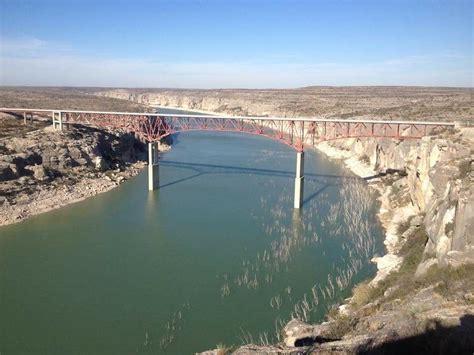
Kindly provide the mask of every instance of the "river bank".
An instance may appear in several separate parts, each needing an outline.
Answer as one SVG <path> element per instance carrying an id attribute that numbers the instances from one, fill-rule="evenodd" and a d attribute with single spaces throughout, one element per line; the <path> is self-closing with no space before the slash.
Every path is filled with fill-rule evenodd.
<path id="1" fill-rule="evenodd" d="M 32 216 L 65 206 L 112 189 L 139 173 L 146 164 L 146 146 L 129 134 L 108 131 L 81 126 L 75 126 L 61 132 L 54 131 L 50 125 L 42 126 L 27 133 L 1 139 L 0 146 L 0 226 L 20 222 Z M 22 125 L 17 118 L 4 115 L 1 120 Z M 167 149 L 168 145 L 162 144 L 160 149 Z"/>

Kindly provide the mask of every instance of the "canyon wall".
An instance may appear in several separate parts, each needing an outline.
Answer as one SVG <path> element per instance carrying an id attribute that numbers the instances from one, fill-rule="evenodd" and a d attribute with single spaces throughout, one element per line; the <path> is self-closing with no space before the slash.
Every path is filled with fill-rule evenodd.
<path id="1" fill-rule="evenodd" d="M 71 127 L 60 132 L 53 130 L 51 125 L 22 135 L 0 139 L 0 226 L 21 221 L 33 215 L 57 208 L 109 190 L 139 172 L 143 168 L 146 157 L 146 146 L 132 135 L 81 126 Z M 2 117 L 5 122 L 9 117 Z M 15 118 L 10 119 L 15 122 Z"/>
<path id="2" fill-rule="evenodd" d="M 390 120 L 399 119 L 423 119 L 433 121 L 452 121 L 470 119 L 474 116 L 474 108 L 472 104 L 472 90 L 459 88 L 392 87 L 308 87 L 295 89 L 274 89 L 254 90 L 242 89 L 208 90 L 144 89 L 115 89 L 93 92 L 98 96 L 129 100 L 135 103 L 148 105 L 176 107 L 184 109 L 208 111 L 224 114 L 247 116 L 313 117 L 338 118 L 373 118 Z"/>
<path id="3" fill-rule="evenodd" d="M 395 141 L 388 139 L 365 138 L 361 139 L 349 139 L 320 144 L 319 149 L 329 154 L 347 160 L 349 164 L 355 157 L 376 174 L 397 172 L 399 177 L 389 188 L 396 194 L 404 189 L 408 190 L 408 199 L 399 198 L 399 209 L 405 209 L 406 220 L 411 215 L 421 215 L 429 239 L 424 252 L 424 260 L 418 269 L 421 273 L 435 263 L 439 265 L 456 265 L 474 261 L 474 233 L 470 232 L 474 229 L 474 187 L 473 154 L 474 128 L 464 128 L 455 133 L 446 132 L 440 135 L 426 137 L 417 141 Z"/>
<path id="4" fill-rule="evenodd" d="M 128 100 L 138 103 L 154 106 L 165 106 L 191 110 L 215 112 L 232 115 L 242 115 L 271 116 L 275 115 L 284 116 L 297 115 L 297 112 L 293 110 L 283 109 L 276 106 L 272 103 L 256 102 L 251 101 L 252 98 L 250 94 L 236 97 L 224 97 L 217 92 L 209 93 L 205 96 L 196 95 L 192 93 L 156 92 L 146 92 L 142 93 L 126 90 L 118 90 L 105 91 L 97 93 L 96 95 Z"/>

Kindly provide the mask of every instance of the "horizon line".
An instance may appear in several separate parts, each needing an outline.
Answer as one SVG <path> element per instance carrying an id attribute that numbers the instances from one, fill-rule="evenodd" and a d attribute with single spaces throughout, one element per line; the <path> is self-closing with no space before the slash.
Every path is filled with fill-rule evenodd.
<path id="1" fill-rule="evenodd" d="M 238 87 L 215 87 L 205 88 L 185 87 L 187 88 L 179 87 L 170 87 L 148 86 L 143 87 L 131 86 L 84 86 L 62 85 L 6 85 L 0 84 L 0 88 L 74 88 L 97 89 L 123 89 L 146 90 L 154 89 L 155 90 L 171 90 L 175 91 L 186 90 L 200 91 L 223 90 L 245 90 L 249 91 L 268 90 L 282 91 L 285 90 L 297 90 L 315 88 L 421 88 L 444 89 L 465 89 L 472 90 L 474 89 L 474 85 L 470 86 L 443 86 L 421 85 L 312 85 L 296 87 L 279 88 L 273 87 L 250 88 Z"/>

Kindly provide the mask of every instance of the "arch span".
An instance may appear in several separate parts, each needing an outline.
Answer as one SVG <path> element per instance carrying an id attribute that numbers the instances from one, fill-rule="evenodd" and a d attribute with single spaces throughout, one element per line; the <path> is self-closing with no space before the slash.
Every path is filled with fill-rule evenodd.
<path id="1" fill-rule="evenodd" d="M 158 137 L 158 140 L 171 136 L 175 134 L 190 132 L 212 132 L 235 133 L 239 133 L 248 135 L 253 136 L 257 136 L 262 137 L 273 140 L 286 145 L 293 149 L 299 151 L 297 147 L 290 142 L 281 137 L 277 135 L 272 135 L 264 133 L 260 133 L 247 131 L 227 130 L 222 129 L 217 131 L 213 129 L 200 129 L 195 129 L 177 130 L 169 133 L 163 134 Z"/>
<path id="2" fill-rule="evenodd" d="M 230 132 L 240 132 L 263 136 L 280 141 L 292 147 L 298 151 L 303 151 L 305 144 L 314 144 L 318 142 L 338 139 L 370 137 L 393 138 L 399 139 L 420 138 L 441 129 L 452 128 L 455 124 L 451 122 L 390 121 L 376 120 L 339 119 L 288 117 L 256 117 L 193 115 L 149 113 L 111 112 L 66 110 L 29 109 L 19 108 L 1 108 L 0 111 L 28 115 L 50 115 L 55 126 L 61 129 L 64 124 L 80 124 L 119 129 L 133 132 L 145 141 L 150 142 L 156 142 L 168 135 L 175 133 L 194 130 Z"/>
<path id="3" fill-rule="evenodd" d="M 144 140 L 148 142 L 155 142 L 166 136 L 179 132 L 194 131 L 238 132 L 267 137 L 281 142 L 301 152 L 307 144 L 313 145 L 319 142 L 347 138 L 377 137 L 401 139 L 420 138 L 443 128 L 454 127 L 454 123 L 436 122 L 392 121 L 368 120 L 354 120 L 311 118 L 252 117 L 217 116 L 199 115 L 124 113 L 80 111 L 65 111 L 60 115 L 65 123 L 84 123 L 133 131 Z"/>
<path id="4" fill-rule="evenodd" d="M 161 138 L 180 132 L 196 131 L 237 132 L 263 136 L 282 142 L 297 150 L 294 208 L 300 208 L 303 200 L 304 166 L 304 145 L 325 141 L 348 138 L 377 137 L 403 139 L 417 139 L 432 133 L 439 129 L 453 128 L 455 124 L 450 122 L 429 122 L 338 119 L 274 117 L 246 117 L 172 114 L 116 112 L 82 111 L 72 110 L 51 110 L 12 108 L 1 108 L 0 112 L 22 113 L 26 124 L 26 114 L 35 115 L 51 115 L 54 128 L 62 129 L 64 125 L 73 124 L 91 125 L 100 127 L 117 129 L 132 132 L 148 143 L 148 157 L 149 191 L 158 188 L 158 145 Z"/>

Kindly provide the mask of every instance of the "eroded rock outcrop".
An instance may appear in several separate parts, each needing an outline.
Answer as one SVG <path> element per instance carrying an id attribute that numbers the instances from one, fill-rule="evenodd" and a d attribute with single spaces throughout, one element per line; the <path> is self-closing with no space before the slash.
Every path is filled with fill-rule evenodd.
<path id="1" fill-rule="evenodd" d="M 0 215 L 0 225 L 18 222 L 32 215 L 53 209 L 85 198 L 110 189 L 124 181 L 131 176 L 136 175 L 144 165 L 146 157 L 146 146 L 131 135 L 86 127 L 76 126 L 62 132 L 54 131 L 49 127 L 31 132 L 17 137 L 11 137 L 0 140 Z"/>
<path id="2" fill-rule="evenodd" d="M 430 259 L 435 258 L 438 265 L 457 265 L 474 261 L 474 233 L 469 233 L 474 227 L 474 173 L 473 169 L 474 151 L 473 128 L 464 128 L 456 133 L 447 132 L 437 136 L 425 137 L 419 141 L 395 141 L 387 139 L 351 139 L 320 145 L 320 149 L 330 154 L 331 147 L 347 153 L 335 157 L 349 160 L 362 160 L 376 175 L 396 171 L 400 173 L 399 178 L 389 186 L 396 193 L 407 188 L 409 198 L 404 201 L 400 198 L 402 205 L 397 207 L 407 209 L 406 219 L 412 215 L 422 215 L 424 224 L 429 240 L 425 249 L 425 263 L 432 263 Z M 425 268 L 420 265 L 420 271 Z"/>

